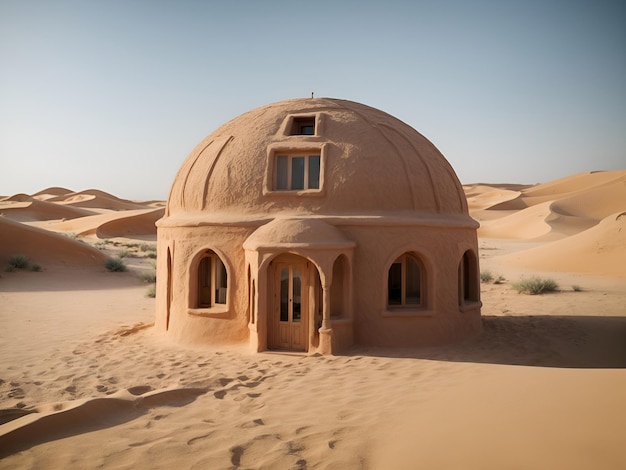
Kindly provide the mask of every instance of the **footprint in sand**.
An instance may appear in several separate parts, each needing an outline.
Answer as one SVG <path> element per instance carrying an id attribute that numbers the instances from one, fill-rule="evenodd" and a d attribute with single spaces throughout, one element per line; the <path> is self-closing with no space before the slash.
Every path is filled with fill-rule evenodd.
<path id="1" fill-rule="evenodd" d="M 235 446 L 230 449 L 231 455 L 231 462 L 235 467 L 239 467 L 241 463 L 241 459 L 245 451 L 245 447 L 241 446 Z"/>
<path id="2" fill-rule="evenodd" d="M 151 386 L 147 385 L 139 385 L 141 386 L 137 386 L 131 387 L 127 389 L 130 394 L 137 396 L 142 395 L 148 392 L 153 390 Z"/>
<path id="3" fill-rule="evenodd" d="M 227 392 L 226 390 L 220 390 L 215 392 L 214 391 L 214 396 L 219 399 L 223 399 Z"/>
<path id="4" fill-rule="evenodd" d="M 21 388 L 14 388 L 8 393 L 8 397 L 11 398 L 16 398 L 18 399 L 25 398 L 25 393 L 23 389 Z"/>

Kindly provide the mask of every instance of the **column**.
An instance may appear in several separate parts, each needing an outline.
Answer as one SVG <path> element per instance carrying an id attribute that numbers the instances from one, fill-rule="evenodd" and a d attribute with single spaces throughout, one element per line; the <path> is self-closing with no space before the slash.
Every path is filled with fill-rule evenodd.
<path id="1" fill-rule="evenodd" d="M 319 352 L 323 354 L 332 354 L 332 331 L 330 319 L 330 286 L 326 284 L 322 285 L 323 293 L 322 327 L 319 330 L 320 335 Z"/>

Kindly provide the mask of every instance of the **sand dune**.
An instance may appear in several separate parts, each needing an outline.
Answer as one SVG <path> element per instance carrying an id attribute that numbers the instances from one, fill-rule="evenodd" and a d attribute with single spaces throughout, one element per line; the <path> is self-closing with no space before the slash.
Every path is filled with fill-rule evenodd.
<path id="1" fill-rule="evenodd" d="M 67 266 L 102 266 L 106 256 L 98 250 L 77 240 L 45 230 L 25 225 L 11 220 L 5 217 L 0 217 L 0 263 L 4 266 L 10 257 L 18 254 L 25 255 L 35 264 L 59 264 Z"/>
<path id="2" fill-rule="evenodd" d="M 155 222 L 164 215 L 165 208 L 158 208 L 149 210 L 136 214 L 119 217 L 108 221 L 99 226 L 96 233 L 99 238 L 130 237 L 139 237 L 147 235 L 156 235 Z"/>
<path id="3" fill-rule="evenodd" d="M 464 186 L 471 212 L 480 221 L 481 269 L 497 269 L 507 280 L 500 284 L 481 284 L 484 333 L 470 341 L 451 346 L 402 350 L 356 347 L 343 356 L 251 354 L 243 347 L 186 347 L 168 342 L 153 331 L 154 299 L 147 298 L 135 266 L 127 273 L 109 273 L 101 269 L 105 254 L 61 233 L 72 233 L 87 240 L 155 237 L 154 221 L 164 213 L 162 201 L 131 202 L 94 189 L 76 193 L 64 188 L 48 188 L 32 196 L 19 194 L 0 202 L 0 264 L 13 254 L 27 254 L 33 262 L 53 266 L 40 273 L 3 273 L 0 277 L 0 468 L 261 468 L 377 469 L 450 468 L 487 469 L 514 468 L 621 469 L 626 459 L 622 428 L 626 415 L 623 399 L 626 389 L 626 171 L 584 173 L 537 185 L 480 184 Z M 520 272 L 555 277 L 563 289 L 550 296 L 519 296 L 509 285 Z M 566 287 L 573 280 L 584 288 L 580 293 Z"/>
<path id="4" fill-rule="evenodd" d="M 464 187 L 466 195 L 468 199 L 468 205 L 472 210 L 487 209 L 498 204 L 517 198 L 521 195 L 521 191 L 514 191 L 506 189 L 500 189 L 485 185 L 475 185 Z"/>
<path id="5" fill-rule="evenodd" d="M 81 236 L 96 236 L 100 238 L 131 237 L 156 236 L 155 222 L 164 214 L 164 208 L 145 208 L 130 210 L 118 211 L 86 216 L 81 218 L 71 220 L 51 221 L 31 225 L 55 231 L 72 233 Z"/>
<path id="6" fill-rule="evenodd" d="M 592 194 L 599 190 L 605 195 L 610 194 L 617 196 L 624 193 L 624 189 L 626 178 L 626 169 L 617 171 L 595 172 L 578 174 L 550 182 L 536 185 L 521 190 L 517 196 L 504 201 L 496 201 L 487 209 L 494 210 L 519 210 L 549 201 L 556 201 L 561 199 Z M 594 214 L 597 209 L 597 202 L 590 202 L 587 206 Z M 470 206 L 474 198 L 468 198 Z M 612 198 L 601 202 L 611 202 Z M 580 215 L 588 215 L 583 210 Z"/>
<path id="7" fill-rule="evenodd" d="M 32 195 L 32 197 L 41 200 L 45 200 L 56 197 L 69 194 L 74 192 L 70 190 L 62 187 L 51 187 L 40 191 Z"/>
<path id="8" fill-rule="evenodd" d="M 95 214 L 96 212 L 77 207 L 65 206 L 45 201 L 41 201 L 25 195 L 19 195 L 23 196 L 18 199 L 14 196 L 0 202 L 0 213 L 5 216 L 14 220 L 22 222 L 54 220 L 59 219 L 73 219 L 87 216 Z"/>
<path id="9" fill-rule="evenodd" d="M 550 243 L 517 253 L 504 256 L 500 261 L 514 266 L 545 271 L 585 272 L 611 276 L 626 277 L 626 212 L 621 212 L 608 216 L 597 225 L 589 229 L 561 240 Z"/>
<path id="10" fill-rule="evenodd" d="M 48 201 L 66 205 L 71 205 L 77 207 L 93 208 L 118 211 L 121 210 L 128 210 L 145 208 L 145 205 L 127 200 L 119 198 L 103 191 L 92 189 L 61 195 L 48 199 Z"/>
<path id="11" fill-rule="evenodd" d="M 101 252 L 73 238 L 77 236 L 94 236 L 99 238 L 132 237 L 152 239 L 156 236 L 156 228 L 154 224 L 163 214 L 164 210 L 162 203 L 151 201 L 147 204 L 128 201 L 99 190 L 88 190 L 76 193 L 61 187 L 46 188 L 34 195 L 18 194 L 0 200 L 0 213 L 5 217 L 0 217 L 0 262 L 6 263 L 10 256 L 20 254 L 28 256 L 33 264 L 61 264 L 69 266 L 101 266 L 106 256 Z M 66 233 L 72 237 L 60 235 L 56 232 Z"/>
<path id="12" fill-rule="evenodd" d="M 626 209 L 626 171 L 611 171 L 579 174 L 558 180 L 521 189 L 517 194 L 499 189 L 491 189 L 486 185 L 480 185 L 480 191 L 475 191 L 473 186 L 466 186 L 471 215 L 482 223 L 478 236 L 492 238 L 548 241 L 560 239 L 580 233 L 596 225 L 609 215 Z"/>

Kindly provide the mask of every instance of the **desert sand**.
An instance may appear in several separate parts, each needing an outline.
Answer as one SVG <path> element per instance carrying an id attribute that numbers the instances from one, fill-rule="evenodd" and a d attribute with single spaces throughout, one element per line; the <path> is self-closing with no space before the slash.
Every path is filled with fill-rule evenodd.
<path id="1" fill-rule="evenodd" d="M 246 346 L 222 348 L 180 346 L 154 332 L 154 299 L 145 296 L 148 286 L 140 277 L 153 271 L 151 255 L 156 237 L 153 223 L 163 214 L 163 202 L 127 201 L 98 190 L 76 191 L 51 187 L 36 194 L 0 198 L 0 266 L 5 267 L 12 255 L 23 254 L 42 271 L 19 270 L 0 274 L 0 468 L 129 468 L 424 469 L 622 469 L 626 463 L 626 199 L 626 170 L 579 174 L 539 185 L 477 184 L 464 186 L 472 216 L 481 223 L 479 234 L 481 272 L 491 272 L 495 281 L 481 283 L 484 333 L 463 343 L 431 348 L 402 349 L 353 347 L 345 356 L 251 353 Z M 559 283 L 559 292 L 539 295 L 518 295 L 511 284 L 526 276 L 550 277 Z M 125 273 L 107 272 L 104 259 L 120 254 L 130 269 Z"/>

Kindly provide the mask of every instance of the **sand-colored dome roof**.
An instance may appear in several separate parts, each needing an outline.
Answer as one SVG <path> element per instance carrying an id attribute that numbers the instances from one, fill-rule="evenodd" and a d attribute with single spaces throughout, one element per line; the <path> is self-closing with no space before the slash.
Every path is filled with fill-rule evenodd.
<path id="1" fill-rule="evenodd" d="M 318 248 L 347 248 L 354 247 L 355 243 L 347 238 L 335 227 L 319 219 L 301 219 L 277 218 L 257 229 L 244 243 L 244 249 L 258 250 L 260 248 L 288 247 L 293 248 L 299 247 Z"/>
<path id="2" fill-rule="evenodd" d="M 385 112 L 355 102 L 326 98 L 285 100 L 255 109 L 226 123 L 202 141 L 184 161 L 173 183 L 168 200 L 166 216 L 189 216 L 197 212 L 199 217 L 214 214 L 313 214 L 326 215 L 371 214 L 401 211 L 415 211 L 436 214 L 467 214 L 467 206 L 462 188 L 452 167 L 434 145 L 414 129 Z M 279 189 L 276 158 L 280 155 L 320 155 L 319 172 L 318 180 L 303 190 Z"/>

